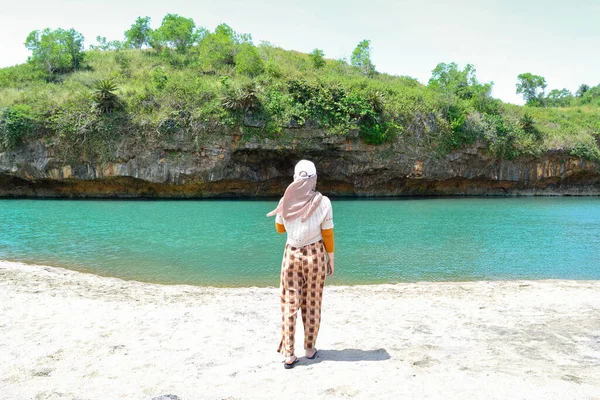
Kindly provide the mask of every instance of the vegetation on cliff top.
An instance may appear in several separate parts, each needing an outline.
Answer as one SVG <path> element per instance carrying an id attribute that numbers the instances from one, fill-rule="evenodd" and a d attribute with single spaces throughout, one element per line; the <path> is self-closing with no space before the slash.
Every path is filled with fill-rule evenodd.
<path id="1" fill-rule="evenodd" d="M 280 49 L 268 43 L 254 44 L 250 35 L 238 33 L 224 23 L 211 32 L 198 26 L 190 19 L 169 13 L 157 30 L 151 30 L 149 17 L 139 18 L 125 34 L 125 41 L 109 41 L 100 36 L 88 52 L 83 49 L 83 37 L 75 29 L 34 31 L 26 39 L 26 46 L 33 52 L 28 63 L 0 70 L 0 149 L 14 149 L 24 138 L 51 137 L 58 149 L 70 157 L 95 157 L 105 159 L 114 153 L 113 145 L 126 134 L 148 141 L 165 139 L 174 134 L 187 135 L 200 145 L 204 137 L 241 127 L 250 135 L 279 135 L 284 128 L 317 127 L 332 135 L 357 131 L 366 142 L 377 145 L 400 136 L 439 155 L 476 142 L 484 143 L 492 155 L 500 159 L 511 159 L 521 155 L 537 155 L 549 149 L 563 149 L 583 158 L 599 161 L 598 138 L 600 134 L 600 86 L 582 85 L 576 94 L 555 90 L 545 96 L 545 79 L 528 73 L 519 75 L 517 91 L 523 94 L 528 104 L 524 107 L 507 104 L 491 97 L 492 83 L 479 83 L 473 66 L 460 67 L 453 63 L 442 63 L 435 67 L 427 86 L 412 78 L 378 73 L 370 58 L 370 41 L 360 41 L 349 60 L 327 60 L 322 50 L 316 49 L 309 54 Z"/>

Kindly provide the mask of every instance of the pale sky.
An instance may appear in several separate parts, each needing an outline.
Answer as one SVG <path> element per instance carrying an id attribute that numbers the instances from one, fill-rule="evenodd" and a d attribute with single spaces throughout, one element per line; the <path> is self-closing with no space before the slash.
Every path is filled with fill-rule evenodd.
<path id="1" fill-rule="evenodd" d="M 167 12 L 193 18 L 197 25 L 213 30 L 219 23 L 226 23 L 239 33 L 251 33 L 256 44 L 264 40 L 286 49 L 309 52 L 316 48 L 323 49 L 327 58 L 348 57 L 358 42 L 364 39 L 371 39 L 372 59 L 378 71 L 396 75 L 409 75 L 426 84 L 434 67 L 441 62 L 457 62 L 461 67 L 470 62 L 477 70 L 477 77 L 482 82 L 495 82 L 493 95 L 507 102 L 523 104 L 521 96 L 514 94 L 517 75 L 525 71 L 544 76 L 548 84 L 547 90 L 567 88 L 573 92 L 583 83 L 594 85 L 600 84 L 600 0 L 376 0 L 262 0 L 172 0 L 164 1 L 140 0 L 32 0 L 28 1 L 0 0 L 0 68 L 25 62 L 29 54 L 23 44 L 29 31 L 47 28 L 74 28 L 86 37 L 86 49 L 100 34 L 109 40 L 122 39 L 124 33 L 138 16 L 151 16 L 151 26 L 156 29 Z"/>

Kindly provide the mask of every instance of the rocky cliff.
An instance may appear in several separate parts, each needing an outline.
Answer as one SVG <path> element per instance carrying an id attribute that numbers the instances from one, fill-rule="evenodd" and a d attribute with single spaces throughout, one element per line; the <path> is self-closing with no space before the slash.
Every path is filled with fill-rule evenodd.
<path id="1" fill-rule="evenodd" d="M 133 138 L 119 140 L 111 162 L 80 161 L 68 163 L 57 155 L 52 140 L 35 140 L 24 143 L 16 150 L 0 153 L 0 196 L 9 197 L 132 198 L 136 197 L 159 198 L 253 197 L 281 195 L 290 180 L 295 162 L 304 157 L 316 162 L 319 172 L 319 190 L 328 195 L 345 196 L 532 195 L 600 195 L 600 166 L 558 150 L 548 152 L 538 157 L 524 157 L 509 161 L 499 161 L 490 156 L 482 145 L 475 145 L 439 157 L 432 151 L 402 138 L 380 146 L 366 145 L 355 133 L 344 136 L 329 136 L 318 130 L 294 129 L 273 137 L 245 136 L 241 130 L 208 139 L 199 145 L 181 135 L 174 135 L 168 140 L 150 145 Z"/>

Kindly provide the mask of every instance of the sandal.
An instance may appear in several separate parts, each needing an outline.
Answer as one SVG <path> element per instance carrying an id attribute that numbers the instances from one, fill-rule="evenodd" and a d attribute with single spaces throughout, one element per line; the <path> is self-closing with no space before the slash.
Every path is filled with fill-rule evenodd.
<path id="1" fill-rule="evenodd" d="M 294 368 L 294 365 L 299 362 L 299 358 L 297 356 L 296 358 L 293 362 L 288 364 L 285 360 L 283 361 L 285 370 L 286 369 L 290 369 Z"/>
<path id="2" fill-rule="evenodd" d="M 307 357 L 305 358 L 312 360 L 313 358 L 314 360 L 316 356 L 318 352 L 318 351 L 316 348 L 315 351 L 311 357 Z"/>

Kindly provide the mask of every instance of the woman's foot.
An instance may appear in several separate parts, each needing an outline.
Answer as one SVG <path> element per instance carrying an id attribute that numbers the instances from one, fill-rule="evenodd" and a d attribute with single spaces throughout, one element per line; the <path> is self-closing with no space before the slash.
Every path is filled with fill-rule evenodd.
<path id="1" fill-rule="evenodd" d="M 286 359 L 284 361 L 284 368 L 286 369 L 290 369 L 294 367 L 294 365 L 300 360 L 295 356 L 289 356 L 291 357 L 286 357 Z"/>
<path id="2" fill-rule="evenodd" d="M 305 357 L 308 359 L 314 359 L 316 355 L 317 351 L 317 349 L 315 348 L 311 349 L 306 349 L 305 353 Z"/>

